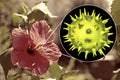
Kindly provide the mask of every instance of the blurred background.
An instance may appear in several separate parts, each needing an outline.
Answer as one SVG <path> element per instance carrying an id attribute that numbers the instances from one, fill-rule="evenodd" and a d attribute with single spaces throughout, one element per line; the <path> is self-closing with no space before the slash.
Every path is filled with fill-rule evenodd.
<path id="1" fill-rule="evenodd" d="M 67 67 L 67 65 L 69 65 L 70 60 L 73 65 L 74 64 L 72 68 L 74 70 L 79 70 L 79 74 L 78 79 L 76 77 L 76 80 L 118 80 L 116 79 L 113 79 L 114 74 L 113 71 L 119 69 L 120 67 L 120 63 L 119 46 L 117 42 L 116 43 L 114 47 L 110 52 L 109 54 L 105 56 L 105 58 L 98 61 L 92 62 L 83 62 L 76 60 L 71 60 L 72 59 L 68 56 L 64 56 L 64 55 L 60 58 L 59 63 L 62 67 Z M 54 40 L 56 44 L 60 47 L 61 52 L 66 55 L 68 55 L 67 54 L 62 47 L 60 41 L 59 37 L 59 33 L 58 33 L 60 28 L 61 22 L 67 13 L 72 9 L 78 6 L 85 4 L 90 4 L 98 6 L 104 9 L 109 13 L 111 14 L 112 10 L 111 6 L 113 2 L 113 0 L 48 0 L 47 6 L 48 4 L 48 9 L 50 10 L 53 15 L 58 16 L 58 18 L 54 19 L 52 19 L 48 21 L 51 26 L 53 30 L 57 27 L 58 27 L 56 31 L 55 32 L 55 40 Z M 10 39 L 10 33 L 12 29 L 16 26 L 13 22 L 12 19 L 12 14 L 13 12 L 22 13 L 21 6 L 20 6 L 23 2 L 29 6 L 31 8 L 36 3 L 42 1 L 46 1 L 44 0 L 0 0 L 0 53 L 4 52 L 3 51 L 11 46 Z M 4 80 L 5 79 L 3 75 L 4 75 L 3 70 L 3 69 L 0 65 L 0 80 Z M 116 2 L 119 1 L 119 3 L 117 3 L 117 6 L 119 6 L 120 1 L 118 0 L 116 0 Z M 119 28 L 118 30 L 118 35 L 119 33 Z M 118 12 L 117 15 L 120 15 Z M 113 16 L 114 18 L 114 14 L 113 12 Z M 117 27 L 119 26 L 118 24 Z M 117 79 L 120 80 L 120 77 L 119 79 Z M 28 80 L 30 79 L 25 79 Z M 119 9 L 118 11 L 120 11 Z M 114 9 L 113 10 L 114 12 Z"/>

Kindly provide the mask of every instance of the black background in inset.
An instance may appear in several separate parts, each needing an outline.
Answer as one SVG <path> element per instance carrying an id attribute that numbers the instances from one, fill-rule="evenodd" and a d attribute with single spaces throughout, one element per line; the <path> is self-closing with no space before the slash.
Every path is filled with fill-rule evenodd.
<path id="1" fill-rule="evenodd" d="M 97 16 L 100 12 L 100 16 L 102 16 L 102 20 L 107 19 L 109 19 L 108 24 L 107 22 L 105 26 L 107 27 L 112 26 L 111 30 L 109 31 L 113 33 L 115 33 L 107 38 L 109 38 L 109 40 L 110 40 L 114 42 L 114 43 L 110 44 L 110 48 L 105 47 L 106 50 L 104 50 L 102 51 L 106 54 L 105 55 L 111 50 L 115 42 L 116 38 L 116 29 L 115 24 L 113 20 L 109 14 L 107 12 L 100 8 L 95 6 L 89 5 L 85 5 L 78 7 L 69 12 L 64 19 L 61 26 L 60 32 L 60 36 L 62 44 L 64 48 L 67 52 L 68 53 L 72 56 L 80 60 L 87 61 L 92 61 L 97 60 L 105 56 L 101 55 L 99 54 L 101 53 L 97 52 L 97 56 L 93 57 L 92 53 L 88 54 L 87 59 L 85 59 L 85 54 L 83 51 L 78 57 L 78 53 L 77 49 L 73 50 L 74 51 L 69 50 L 71 46 L 70 47 L 68 42 L 63 42 L 66 40 L 62 37 L 68 33 L 68 31 L 63 29 L 63 28 L 68 27 L 63 23 L 65 22 L 70 24 L 72 22 L 70 16 L 70 15 L 74 17 L 75 17 L 75 13 L 78 17 L 79 15 L 79 10 L 81 10 L 81 12 L 85 12 L 84 11 L 85 8 L 87 13 L 88 11 L 91 15 L 94 9 Z M 80 34 L 82 35 L 81 32 Z"/>

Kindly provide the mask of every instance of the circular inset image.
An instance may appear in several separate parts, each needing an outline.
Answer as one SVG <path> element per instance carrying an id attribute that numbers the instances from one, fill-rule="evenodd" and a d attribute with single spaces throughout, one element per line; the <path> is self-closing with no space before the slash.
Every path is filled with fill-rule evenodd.
<path id="1" fill-rule="evenodd" d="M 111 16 L 104 10 L 96 6 L 88 5 L 84 5 L 79 7 L 78 7 L 69 12 L 64 19 L 61 26 L 60 33 L 61 42 L 64 48 L 67 52 L 68 53 L 73 57 L 80 60 L 85 61 L 92 61 L 97 60 L 105 56 L 112 48 L 115 42 L 116 38 L 116 29 L 115 24 Z"/>

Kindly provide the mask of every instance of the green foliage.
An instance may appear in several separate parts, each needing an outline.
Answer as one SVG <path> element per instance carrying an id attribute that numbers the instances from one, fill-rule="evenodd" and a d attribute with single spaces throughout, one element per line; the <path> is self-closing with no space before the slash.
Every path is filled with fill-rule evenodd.
<path id="1" fill-rule="evenodd" d="M 11 61 L 10 58 L 10 54 L 7 53 L 11 50 L 9 49 L 10 50 L 5 50 L 8 49 L 10 46 L 10 39 L 9 28 L 5 26 L 0 26 L 0 62 L 4 72 L 5 76 L 6 79 L 7 77 L 8 71 L 10 70 L 12 65 L 10 61 Z"/>
<path id="2" fill-rule="evenodd" d="M 11 22 L 10 17 L 10 16 L 12 12 L 13 11 L 11 6 L 14 4 L 14 1 L 6 1 L 2 0 L 0 4 L 0 11 L 1 9 L 0 14 L 0 63 L 4 72 L 5 77 L 7 80 L 7 75 L 12 66 L 11 62 L 9 61 L 11 61 L 10 58 L 10 51 L 9 53 L 10 49 L 9 50 L 5 50 L 8 49 L 10 46 L 10 32 L 9 34 L 10 29 L 6 26 L 10 25 Z M 9 2 L 10 5 L 8 5 Z M 16 6 L 15 4 L 14 6 Z"/>
<path id="3" fill-rule="evenodd" d="M 77 70 L 73 70 L 69 72 L 63 74 L 59 80 L 75 80 L 77 76 L 78 71 Z"/>
<path id="4" fill-rule="evenodd" d="M 34 76 L 34 74 L 31 78 L 31 80 L 40 80 L 40 77 L 38 76 Z"/>
<path id="5" fill-rule="evenodd" d="M 70 59 L 69 63 L 66 69 L 66 71 L 69 71 L 67 72 L 71 71 L 74 66 L 75 62 L 75 59 Z"/>
<path id="6" fill-rule="evenodd" d="M 45 18 L 45 16 L 43 12 L 39 10 L 35 10 L 31 11 L 28 15 L 28 18 L 30 23 L 34 23 L 36 21 L 41 20 Z"/>
<path id="7" fill-rule="evenodd" d="M 19 9 L 20 5 L 19 2 L 20 4 L 20 0 L 0 0 L 0 26 L 6 26 L 11 25 L 11 16 L 14 11 L 17 12 L 19 11 L 20 13 L 20 7 Z"/>
<path id="8" fill-rule="evenodd" d="M 18 24 L 17 25 L 23 23 L 24 21 L 25 23 L 25 27 L 27 23 L 28 25 L 27 26 L 30 24 L 36 22 L 34 21 L 42 20 L 50 18 L 53 18 L 57 16 L 53 16 L 49 10 L 46 4 L 46 2 L 39 2 L 41 3 L 37 3 L 34 7 L 33 5 L 32 9 L 28 9 L 30 8 L 25 4 L 23 3 L 21 6 L 23 10 L 24 13 L 22 14 L 13 13 L 12 20 L 13 20 L 13 24 L 16 24 L 14 25 Z"/>
<path id="9" fill-rule="evenodd" d="M 57 64 L 59 63 L 54 62 L 56 63 L 54 63 L 50 66 L 49 71 L 53 79 L 54 78 L 56 79 L 59 80 L 60 76 L 64 73 L 64 70 L 60 69 L 59 65 Z"/>
<path id="10" fill-rule="evenodd" d="M 117 25 L 120 25 L 120 0 L 114 0 L 112 5 L 111 12 L 112 15 Z"/>
<path id="11" fill-rule="evenodd" d="M 30 10 L 28 6 L 24 3 L 23 2 L 21 6 L 25 15 L 26 14 L 30 11 Z"/>
<path id="12" fill-rule="evenodd" d="M 22 22 L 27 22 L 27 18 L 28 20 L 27 16 L 21 14 L 13 13 L 12 16 L 13 25 L 18 25 L 24 23 Z"/>
<path id="13" fill-rule="evenodd" d="M 0 55 L 0 62 L 4 72 L 6 80 L 7 78 L 7 76 L 10 69 L 14 67 L 13 66 L 11 62 L 10 55 L 10 51 L 9 53 L 7 52 L 3 53 L 5 54 Z"/>
<path id="14" fill-rule="evenodd" d="M 62 68 L 63 67 L 59 68 L 61 67 L 57 64 L 59 63 L 52 63 L 54 64 L 50 66 L 52 67 L 49 68 L 50 75 L 51 73 L 52 78 L 55 78 L 57 80 L 75 80 L 75 79 L 77 76 L 78 70 L 73 70 L 71 69 L 75 66 L 74 65 L 75 60 L 73 59 L 72 58 L 69 62 L 69 63 L 66 69 Z"/>
<path id="15" fill-rule="evenodd" d="M 9 48 L 10 44 L 10 39 L 9 32 L 9 28 L 5 26 L 0 26 L 0 55 L 3 51 L 4 50 L 8 48 Z"/>
<path id="16" fill-rule="evenodd" d="M 13 70 L 13 67 L 10 71 L 9 69 L 9 73 L 7 79 L 8 80 L 41 80 L 39 76 L 35 75 L 32 74 L 28 72 L 21 68 L 16 68 L 18 67 L 14 68 Z"/>
<path id="17" fill-rule="evenodd" d="M 41 2 L 39 3 L 38 3 L 34 6 L 32 8 L 28 13 L 28 15 L 27 15 L 29 20 L 31 23 L 36 21 L 39 20 L 46 19 L 46 17 L 50 18 L 48 17 L 52 18 L 57 16 L 53 16 L 49 10 L 46 4 L 47 3 Z"/>
<path id="18" fill-rule="evenodd" d="M 62 67 L 59 66 L 57 62 L 56 64 L 56 62 L 51 65 L 49 69 L 49 71 L 51 75 L 51 77 L 57 80 L 74 80 L 77 76 L 78 70 L 73 70 L 71 69 L 75 66 L 74 65 L 75 60 L 74 59 L 70 59 L 68 66 L 67 65 L 66 69 Z"/>
<path id="19" fill-rule="evenodd" d="M 22 76 L 18 74 L 14 74 L 16 75 L 10 76 L 6 79 L 8 80 L 16 80 Z"/>
<path id="20" fill-rule="evenodd" d="M 74 79 L 79 80 L 97 80 L 89 73 L 84 73 L 86 74 L 82 74 L 76 75 L 78 76 Z"/>

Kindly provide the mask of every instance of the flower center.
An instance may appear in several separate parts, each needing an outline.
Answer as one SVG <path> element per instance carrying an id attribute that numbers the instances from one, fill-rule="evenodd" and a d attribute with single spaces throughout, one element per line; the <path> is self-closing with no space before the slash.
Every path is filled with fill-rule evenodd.
<path id="1" fill-rule="evenodd" d="M 27 51 L 29 53 L 27 54 L 33 55 L 34 54 L 34 50 L 33 52 L 32 48 L 29 47 Z"/>

